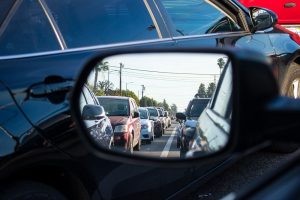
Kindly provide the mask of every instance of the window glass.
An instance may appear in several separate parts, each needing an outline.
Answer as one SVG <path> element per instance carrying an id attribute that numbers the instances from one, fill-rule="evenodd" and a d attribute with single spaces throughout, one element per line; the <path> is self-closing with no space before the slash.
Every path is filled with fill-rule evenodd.
<path id="1" fill-rule="evenodd" d="M 15 2 L 16 1 L 8 0 L 1 0 L 0 13 L 0 24 L 2 24 L 4 20 L 7 16 L 7 15 L 9 12 L 9 11 Z"/>
<path id="2" fill-rule="evenodd" d="M 56 50 L 60 49 L 59 45 L 53 32 L 48 20 L 45 15 L 40 5 L 37 2 L 39 1 L 26 0 L 17 5 L 11 13 L 11 18 L 6 18 L 2 24 L 0 28 L 0 55 L 5 55 L 40 52 L 52 50 Z"/>
<path id="3" fill-rule="evenodd" d="M 101 106 L 102 105 L 104 107 L 107 116 L 129 116 L 129 105 L 128 100 L 124 99 L 103 98 L 99 97 L 98 97 L 98 100 Z"/>
<path id="4" fill-rule="evenodd" d="M 231 117 L 227 115 L 227 109 L 231 110 L 231 106 L 229 104 L 231 103 L 232 85 L 232 72 L 231 63 L 229 63 L 229 65 L 226 69 L 225 73 L 223 77 L 223 80 L 221 80 L 222 85 L 221 83 L 219 90 L 215 93 L 215 101 L 213 106 L 213 110 L 223 117 L 227 118 Z M 228 113 L 228 115 L 230 115 L 230 113 Z"/>
<path id="5" fill-rule="evenodd" d="M 66 43 L 69 48 L 75 47 L 123 42 L 138 40 L 152 39 L 159 38 L 156 29 L 150 28 L 153 24 L 152 20 L 145 6 L 143 1 L 121 0 L 89 0 L 88 2 L 84 0 L 46 0 L 47 4 L 50 9 L 55 20 L 58 25 Z"/>
<path id="6" fill-rule="evenodd" d="M 148 109 L 150 116 L 152 116 L 157 117 L 158 115 L 158 113 L 156 109 L 152 108 L 148 108 Z"/>
<path id="7" fill-rule="evenodd" d="M 238 31 L 242 30 L 240 26 L 236 23 L 226 14 L 212 4 L 204 0 L 162 0 L 162 3 L 171 19 L 176 30 L 176 35 L 196 35 L 213 33 L 222 32 L 227 32 Z"/>

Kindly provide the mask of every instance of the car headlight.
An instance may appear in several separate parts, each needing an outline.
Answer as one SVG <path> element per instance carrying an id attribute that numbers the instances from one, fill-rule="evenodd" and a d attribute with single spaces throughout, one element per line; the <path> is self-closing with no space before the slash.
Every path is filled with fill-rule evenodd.
<path id="1" fill-rule="evenodd" d="M 114 132 L 127 132 L 128 130 L 127 125 L 119 125 L 115 127 Z"/>

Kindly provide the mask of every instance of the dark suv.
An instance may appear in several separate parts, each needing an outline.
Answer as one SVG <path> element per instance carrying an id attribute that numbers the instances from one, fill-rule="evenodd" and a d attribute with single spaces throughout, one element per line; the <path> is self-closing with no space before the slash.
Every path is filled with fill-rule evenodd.
<path id="1" fill-rule="evenodd" d="M 115 147 L 122 146 L 126 151 L 133 152 L 133 150 L 140 150 L 141 140 L 141 122 L 139 116 L 138 108 L 134 99 L 129 97 L 111 96 L 98 96 L 97 98 L 101 105 L 104 107 L 106 114 L 109 118 L 113 127 L 114 133 L 114 143 Z"/>
<path id="2" fill-rule="evenodd" d="M 185 113 L 176 113 L 176 118 L 181 119 L 184 121 L 180 121 L 180 125 L 176 128 L 177 142 L 177 147 L 180 148 L 180 156 L 184 156 L 186 152 L 190 150 L 192 144 L 196 136 L 195 134 L 198 121 L 198 117 L 199 118 L 201 114 L 207 106 L 210 100 L 210 98 L 193 98 L 189 103 Z"/>

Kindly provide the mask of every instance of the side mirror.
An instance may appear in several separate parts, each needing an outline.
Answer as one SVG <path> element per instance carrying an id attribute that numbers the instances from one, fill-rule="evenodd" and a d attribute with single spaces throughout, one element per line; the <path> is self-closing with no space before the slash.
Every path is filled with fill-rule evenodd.
<path id="1" fill-rule="evenodd" d="M 251 7 L 249 8 L 250 10 L 252 19 L 254 26 L 254 32 L 257 31 L 263 31 L 273 27 L 276 23 L 277 23 L 278 19 L 277 15 L 272 11 L 264 8 L 255 7 Z"/>
<path id="2" fill-rule="evenodd" d="M 133 118 L 138 118 L 140 116 L 139 112 L 135 111 L 134 112 Z"/>
<path id="3" fill-rule="evenodd" d="M 178 112 L 180 113 L 176 113 L 176 120 L 179 120 L 177 119 L 185 121 L 186 119 L 186 115 L 184 113 Z"/>
<path id="4" fill-rule="evenodd" d="M 224 159 L 233 153 L 242 151 L 265 142 L 266 131 L 272 129 L 266 126 L 270 112 L 268 105 L 279 96 L 277 83 L 268 64 L 267 58 L 262 54 L 248 50 L 200 49 L 183 49 L 149 50 L 137 49 L 131 52 L 116 52 L 102 53 L 87 64 L 83 70 L 75 87 L 71 102 L 77 124 L 81 133 L 82 138 L 95 154 L 111 160 L 132 163 L 159 165 L 165 164 L 169 167 L 172 162 L 182 166 L 189 166 L 193 161 L 198 163 L 213 162 Z M 204 86 L 210 86 L 212 91 L 211 101 L 199 117 L 191 119 L 194 138 L 205 139 L 205 147 L 194 149 L 190 147 L 171 148 L 172 144 L 176 144 L 176 139 L 181 144 L 179 136 L 165 134 L 166 140 L 156 145 L 162 145 L 163 152 L 153 149 L 151 145 L 147 149 L 139 148 L 139 140 L 132 140 L 128 139 L 115 144 L 114 148 L 108 150 L 94 145 L 85 125 L 80 110 L 79 102 L 80 93 L 84 84 L 91 84 L 95 82 L 94 68 L 99 67 L 99 63 L 107 63 L 113 67 L 122 63 L 123 76 L 126 72 L 128 77 L 138 85 L 135 91 L 139 91 L 141 85 L 145 85 L 147 89 L 147 101 L 143 102 L 145 107 L 151 107 L 161 99 L 170 100 L 167 104 L 172 104 L 173 111 L 186 108 L 188 103 L 194 98 L 200 98 L 201 94 L 197 97 L 193 97 L 199 88 L 199 82 Z M 109 118 L 112 123 L 126 121 L 126 116 L 115 116 L 116 105 L 112 104 L 109 108 L 110 112 Z M 158 138 L 164 133 L 160 123 L 156 123 L 153 128 L 154 133 Z M 119 85 L 119 75 L 109 77 L 109 81 L 114 85 Z M 176 133 L 181 131 L 176 121 L 169 131 Z M 140 129 L 130 129 L 130 134 L 133 130 L 135 139 L 141 137 Z M 117 124 L 124 133 L 128 132 L 130 126 Z M 176 119 L 185 120 L 185 113 L 176 113 Z M 127 148 L 126 151 L 116 151 L 118 145 Z M 122 95 L 116 86 L 113 95 Z M 164 85 L 168 87 L 151 87 L 155 85 Z M 135 76 L 135 73 L 143 73 L 143 76 Z M 163 76 L 157 79 L 154 84 L 153 79 L 158 76 Z M 120 102 L 128 97 L 119 97 Z M 167 140 L 171 141 L 171 146 L 166 144 Z M 183 93 L 178 95 L 178 87 Z M 186 159 L 192 162 L 179 162 Z M 168 82 L 174 79 L 176 84 Z M 139 113 L 135 113 L 134 117 L 138 117 Z M 156 75 L 159 71 L 163 75 Z M 167 88 L 167 92 L 161 89 Z M 133 70 L 137 71 L 132 75 Z"/>
<path id="5" fill-rule="evenodd" d="M 98 120 L 104 117 L 105 115 L 105 114 L 104 110 L 102 106 L 96 105 L 95 105 L 88 104 L 83 107 L 82 115 L 82 119 L 85 120 Z"/>

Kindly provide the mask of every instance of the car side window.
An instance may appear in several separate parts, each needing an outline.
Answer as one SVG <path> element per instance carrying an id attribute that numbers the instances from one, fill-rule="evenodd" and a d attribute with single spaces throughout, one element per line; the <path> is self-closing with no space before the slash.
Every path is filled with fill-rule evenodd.
<path id="1" fill-rule="evenodd" d="M 214 96 L 214 100 L 212 109 L 216 112 L 221 116 L 225 118 L 230 119 L 231 117 L 231 105 L 232 83 L 232 71 L 231 64 L 229 64 L 228 67 L 224 68 L 225 72 L 224 73 L 223 71 L 224 75 L 220 81 L 221 84 L 219 88 L 218 87 Z"/>
<path id="2" fill-rule="evenodd" d="M 55 35 L 52 30 L 51 26 L 40 4 L 36 1 L 19 1 L 19 3 L 15 3 L 10 9 L 10 10 L 6 12 L 6 16 L 1 16 L 0 35 L 0 56 L 40 52 L 45 51 L 59 50 L 60 48 L 59 44 Z"/>
<path id="3" fill-rule="evenodd" d="M 175 36 L 198 35 L 215 33 L 224 32 L 229 32 L 242 31 L 242 28 L 236 23 L 234 19 L 228 15 L 225 12 L 215 5 L 204 0 L 161 0 L 161 1 L 173 24 L 175 31 Z"/>
<path id="4" fill-rule="evenodd" d="M 55 20 L 58 25 L 66 43 L 69 48 L 94 45 L 108 44 L 115 43 L 159 38 L 158 33 L 153 24 L 154 24 L 150 15 L 145 5 L 144 1 L 128 0 L 89 0 L 88 3 L 84 0 L 60 1 L 62 0 L 47 0 L 46 2 Z"/>

